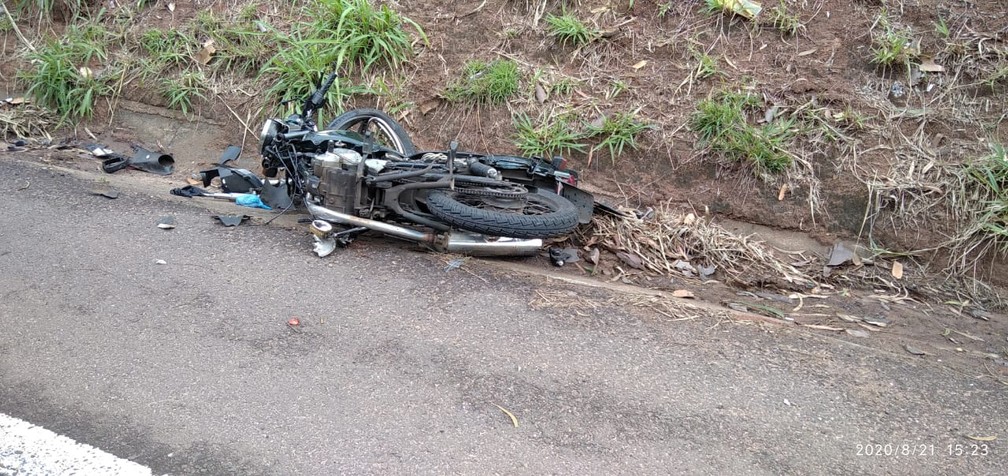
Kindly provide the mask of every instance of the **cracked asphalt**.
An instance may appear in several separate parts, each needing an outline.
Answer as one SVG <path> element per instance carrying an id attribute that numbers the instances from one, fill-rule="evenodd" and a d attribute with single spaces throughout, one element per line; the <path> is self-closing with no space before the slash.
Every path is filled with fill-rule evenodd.
<path id="1" fill-rule="evenodd" d="M 687 320 L 656 314 L 609 290 L 582 287 L 503 269 L 491 261 L 468 259 L 460 269 L 445 271 L 446 258 L 404 243 L 365 237 L 323 260 L 311 253 L 311 239 L 304 229 L 254 223 L 226 229 L 211 219 L 209 208 L 230 209 L 231 205 L 168 196 L 167 189 L 124 186 L 115 201 L 88 192 L 106 177 L 27 162 L 8 154 L 0 155 L 0 296 L 0 411 L 151 468 L 155 474 L 243 474 L 442 473 L 515 474 L 1005 474 L 1006 387 L 987 377 L 930 360 L 766 325 L 732 323 L 707 314 Z M 163 215 L 175 216 L 176 229 L 159 230 L 155 223 Z"/>

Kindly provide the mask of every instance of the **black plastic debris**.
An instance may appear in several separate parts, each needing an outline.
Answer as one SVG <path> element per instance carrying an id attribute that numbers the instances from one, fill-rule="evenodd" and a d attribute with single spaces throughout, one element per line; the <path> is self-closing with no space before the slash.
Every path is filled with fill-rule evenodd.
<path id="1" fill-rule="evenodd" d="M 244 221 L 251 218 L 247 215 L 213 215 L 213 217 L 219 220 L 221 224 L 227 227 L 232 227 L 240 225 Z"/>
<path id="2" fill-rule="evenodd" d="M 115 153 L 106 156 L 107 158 L 102 161 L 102 170 L 107 173 L 113 173 L 128 167 L 130 164 L 130 159 L 123 155 Z"/>
<path id="3" fill-rule="evenodd" d="M 561 267 L 568 263 L 571 263 L 579 261 L 579 257 L 576 249 L 572 248 L 565 248 L 551 247 L 548 251 L 551 262 L 556 266 Z"/>
<path id="4" fill-rule="evenodd" d="M 170 192 L 173 195 L 185 197 L 192 197 L 205 196 L 208 194 L 207 191 L 201 188 L 190 185 L 184 187 L 171 189 Z"/>
<path id="5" fill-rule="evenodd" d="M 157 152 L 153 152 L 139 147 L 130 162 L 130 166 L 151 173 L 163 175 L 169 175 L 173 172 L 174 160 L 171 155 Z"/>
<path id="6" fill-rule="evenodd" d="M 220 177 L 221 181 L 221 190 L 227 193 L 247 193 L 260 190 L 263 186 L 262 180 L 249 170 L 227 167 L 219 167 L 217 168 L 202 171 L 195 175 L 202 182 L 205 187 L 210 185 L 214 178 Z"/>
<path id="7" fill-rule="evenodd" d="M 218 165 L 224 166 L 229 162 L 234 161 L 238 159 L 240 155 L 242 150 L 240 147 L 233 145 L 229 145 L 224 151 L 221 156 L 219 160 Z"/>
<path id="8" fill-rule="evenodd" d="M 106 157 L 102 163 L 102 168 L 105 173 L 114 173 L 125 168 L 130 167 L 151 173 L 162 175 L 169 175 L 173 172 L 174 160 L 171 155 L 162 153 L 154 152 L 141 148 L 137 148 L 136 152 L 132 158 L 116 153 L 111 153 L 106 149 L 101 149 L 102 157 Z"/>
<path id="9" fill-rule="evenodd" d="M 12 142 L 5 142 L 7 152 L 17 152 L 26 150 L 28 143 L 26 140 L 18 138 Z"/>
<path id="10" fill-rule="evenodd" d="M 288 192 L 287 184 L 282 182 L 278 185 L 274 185 L 268 182 L 264 184 L 260 193 L 260 197 L 264 203 L 274 209 L 279 209 L 283 210 L 291 207 L 293 203 Z"/>

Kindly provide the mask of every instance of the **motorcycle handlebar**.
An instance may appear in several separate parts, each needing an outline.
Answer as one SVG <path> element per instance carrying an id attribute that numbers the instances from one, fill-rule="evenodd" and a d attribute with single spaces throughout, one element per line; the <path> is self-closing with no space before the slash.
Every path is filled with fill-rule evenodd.
<path id="1" fill-rule="evenodd" d="M 287 133 L 277 133 L 276 136 L 279 140 L 287 140 L 300 138 L 305 136 L 312 131 L 305 130 L 299 131 Z"/>
<path id="2" fill-rule="evenodd" d="M 311 98 L 311 102 L 316 108 L 322 106 L 326 94 L 328 90 L 331 86 L 335 79 L 337 74 L 334 72 L 329 74 L 329 75 L 323 83 L 321 87 L 313 94 Z"/>

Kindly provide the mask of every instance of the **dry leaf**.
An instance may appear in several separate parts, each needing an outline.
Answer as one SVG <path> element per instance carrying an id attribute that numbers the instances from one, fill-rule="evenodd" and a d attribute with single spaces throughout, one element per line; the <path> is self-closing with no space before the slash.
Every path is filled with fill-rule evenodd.
<path id="1" fill-rule="evenodd" d="M 903 265 L 897 261 L 893 263 L 891 273 L 894 278 L 898 280 L 903 278 Z"/>
<path id="2" fill-rule="evenodd" d="M 203 65 L 208 64 L 216 50 L 214 46 L 214 41 L 211 39 L 204 42 L 202 47 L 196 54 L 196 58 L 197 62 Z"/>
<path id="3" fill-rule="evenodd" d="M 944 67 L 935 63 L 933 59 L 929 58 L 925 58 L 921 63 L 918 68 L 921 72 L 936 72 L 936 73 L 945 71 Z"/>
<path id="4" fill-rule="evenodd" d="M 975 441 L 988 442 L 997 440 L 997 435 L 987 436 L 971 436 L 967 435 L 967 439 L 968 438 Z"/>
<path id="5" fill-rule="evenodd" d="M 644 269 L 643 262 L 639 256 L 635 254 L 624 252 L 617 252 L 616 254 L 619 259 L 631 267 L 637 269 Z"/>
<path id="6" fill-rule="evenodd" d="M 795 56 L 800 57 L 801 57 L 809 55 L 815 53 L 817 50 L 817 48 L 812 48 L 814 49 L 811 49 L 800 52 Z"/>
<path id="7" fill-rule="evenodd" d="M 778 201 L 783 201 L 788 190 L 788 186 L 787 184 L 783 184 L 780 188 L 778 196 Z"/>
<path id="8" fill-rule="evenodd" d="M 849 322 L 860 322 L 861 318 L 854 316 L 851 315 L 838 313 L 837 316 L 838 317 L 843 320 Z"/>
<path id="9" fill-rule="evenodd" d="M 867 338 L 871 335 L 869 333 L 861 330 L 853 329 L 848 329 L 847 328 L 846 333 L 852 336 L 862 338 Z"/>
<path id="10" fill-rule="evenodd" d="M 685 298 L 692 299 L 696 297 L 691 291 L 683 289 L 679 289 L 672 292 L 672 296 L 678 298 Z"/>
<path id="11" fill-rule="evenodd" d="M 647 65 L 648 61 L 646 60 L 642 60 L 640 61 L 631 67 L 635 70 L 638 70 L 642 68 Z"/>
<path id="12" fill-rule="evenodd" d="M 494 405 L 507 415 L 511 420 L 513 424 L 514 428 L 519 426 L 518 421 L 515 415 L 500 405 L 494 404 Z"/>
<path id="13" fill-rule="evenodd" d="M 441 103 L 441 99 L 437 97 L 432 97 L 420 103 L 419 108 L 421 114 L 425 115 L 437 108 Z"/>
<path id="14" fill-rule="evenodd" d="M 174 12 L 175 10 L 175 3 L 173 2 L 169 2 L 167 5 L 167 7 L 170 12 Z"/>

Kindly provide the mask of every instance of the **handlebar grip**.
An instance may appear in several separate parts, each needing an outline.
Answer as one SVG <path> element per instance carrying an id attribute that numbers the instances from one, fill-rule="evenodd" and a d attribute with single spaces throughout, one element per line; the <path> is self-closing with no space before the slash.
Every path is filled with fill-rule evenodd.
<path id="1" fill-rule="evenodd" d="M 301 138 L 307 135 L 312 131 L 305 130 L 301 130 L 303 131 L 298 131 L 286 133 L 277 133 L 276 136 L 279 140 L 289 140 Z"/>
<path id="2" fill-rule="evenodd" d="M 328 90 L 331 86 L 335 79 L 337 74 L 334 72 L 329 74 L 329 75 L 323 83 L 321 87 L 312 95 L 311 99 L 311 103 L 317 107 L 320 107 L 323 103 L 326 94 Z"/>

